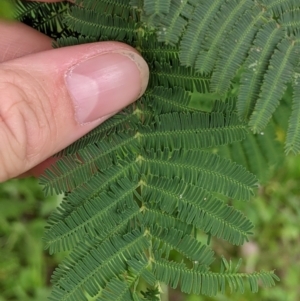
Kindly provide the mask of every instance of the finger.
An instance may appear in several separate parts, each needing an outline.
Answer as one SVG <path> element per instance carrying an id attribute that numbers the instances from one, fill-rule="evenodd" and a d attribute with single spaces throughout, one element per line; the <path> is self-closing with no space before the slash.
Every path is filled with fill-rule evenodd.
<path id="1" fill-rule="evenodd" d="M 149 71 L 146 63 L 134 49 L 124 44 L 116 42 L 102 42 L 50 50 L 30 55 L 0 64 L 0 167 L 0 181 L 16 176 L 30 169 L 64 148 L 110 117 L 135 100 L 145 91 L 148 81 Z"/>
<path id="2" fill-rule="evenodd" d="M 26 25 L 17 22 L 1 21 L 0 19 L 0 30 L 1 34 L 0 45 L 0 63 L 30 54 L 42 51 L 51 49 L 52 39 Z"/>
<path id="3" fill-rule="evenodd" d="M 16 178 L 20 178 L 19 179 L 28 177 L 32 176 L 34 177 L 38 177 L 44 173 L 47 168 L 48 168 L 55 163 L 58 159 L 57 157 L 50 157 L 42 162 L 31 169 L 17 176 Z"/>

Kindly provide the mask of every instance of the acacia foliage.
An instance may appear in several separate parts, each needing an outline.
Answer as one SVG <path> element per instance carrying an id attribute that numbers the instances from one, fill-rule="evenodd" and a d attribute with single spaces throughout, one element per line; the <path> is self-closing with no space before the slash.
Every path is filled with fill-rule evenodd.
<path id="1" fill-rule="evenodd" d="M 60 47 L 105 40 L 123 41 L 137 48 L 145 58 L 150 68 L 150 80 L 146 95 L 60 153 L 58 161 L 40 179 L 47 193 L 67 191 L 63 202 L 50 218 L 44 241 L 51 253 L 70 250 L 70 254 L 54 273 L 51 300 L 157 300 L 160 280 L 187 293 L 214 295 L 219 291 L 224 292 L 227 283 L 233 291 L 243 291 L 247 279 L 253 292 L 257 291 L 259 282 L 270 287 L 277 278 L 273 272 L 239 273 L 237 267 L 223 258 L 220 272 L 211 271 L 214 255 L 210 245 L 196 236 L 196 230 L 202 231 L 209 239 L 214 236 L 236 245 L 243 244 L 251 233 L 253 225 L 241 212 L 226 204 L 222 199 L 249 200 L 257 183 L 255 176 L 239 165 L 216 155 L 211 149 L 243 140 L 249 135 L 247 120 L 255 132 L 261 132 L 275 109 L 288 82 L 297 75 L 299 45 L 296 16 L 298 9 L 296 1 L 212 1 L 171 1 L 79 0 L 75 4 L 65 3 L 55 4 L 19 3 L 18 18 L 56 38 L 55 46 Z M 210 113 L 189 106 L 195 92 L 202 96 L 214 92 L 225 102 L 216 102 Z M 295 91 L 292 115 L 286 150 L 298 152 L 297 102 L 298 96 Z M 234 99 L 226 97 L 237 72 L 241 72 L 236 111 Z M 140 293 L 137 289 L 140 280 L 148 283 L 148 289 Z M 171 255 L 175 252 L 182 261 L 174 262 Z M 260 108 L 260 97 L 266 97 L 267 101 Z M 297 82 L 292 81 L 293 88 L 297 91 Z M 43 27 L 34 20 L 42 20 Z M 251 95 L 252 99 L 242 99 Z"/>

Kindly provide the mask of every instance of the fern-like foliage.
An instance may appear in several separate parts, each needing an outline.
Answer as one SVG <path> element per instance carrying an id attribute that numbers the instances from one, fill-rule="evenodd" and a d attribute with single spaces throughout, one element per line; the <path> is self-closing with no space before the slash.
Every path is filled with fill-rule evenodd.
<path id="1" fill-rule="evenodd" d="M 262 0 L 258 1 L 250 0 L 214 1 L 198 0 L 200 1 L 186 0 L 180 1 L 174 0 L 170 3 L 168 12 L 159 14 L 160 18 L 156 20 L 156 24 L 152 24 L 156 29 L 158 40 L 170 45 L 179 45 L 179 56 L 181 65 L 195 68 L 201 74 L 211 75 L 211 91 L 224 96 L 231 86 L 232 81 L 240 70 L 240 88 L 238 92 L 238 109 L 239 117 L 249 121 L 249 125 L 254 133 L 262 132 L 270 120 L 283 95 L 288 83 L 297 82 L 300 59 L 300 42 L 299 29 L 300 5 L 298 0 Z M 295 94 L 292 110 L 290 129 L 285 151 L 297 153 L 300 151 L 298 142 L 300 136 L 298 115 L 297 111 L 299 105 Z M 151 18 L 147 12 L 144 19 Z M 163 5 L 164 1 L 158 1 Z"/>
<path id="2" fill-rule="evenodd" d="M 16 1 L 15 10 L 15 18 L 48 35 L 56 39 L 66 35 L 70 34 L 66 27 L 63 23 L 63 17 L 70 5 L 66 2 L 61 2 L 53 4 L 49 4 L 45 5 L 44 3 L 36 2 L 28 2 Z"/>
<path id="3" fill-rule="evenodd" d="M 229 158 L 239 164 L 244 166 L 258 177 L 261 183 L 264 183 L 270 179 L 270 177 L 283 160 L 283 145 L 277 139 L 275 132 L 281 129 L 281 125 L 272 120 L 263 132 L 254 135 L 249 134 L 244 140 L 227 145 L 212 148 L 213 152 L 218 154 L 223 157 Z M 280 108 L 280 115 L 279 119 L 289 118 L 289 113 L 283 115 L 283 109 Z"/>
<path id="4" fill-rule="evenodd" d="M 255 130 L 260 131 L 270 117 L 284 91 L 285 85 L 294 77 L 294 88 L 298 91 L 298 79 L 294 74 L 297 64 L 298 38 L 293 29 L 296 25 L 279 25 L 280 21 L 288 23 L 289 19 L 285 14 L 297 15 L 295 2 L 285 6 L 285 1 L 266 1 L 260 3 L 249 0 L 238 1 L 164 0 L 79 0 L 74 4 L 42 4 L 18 2 L 20 20 L 25 14 L 35 27 L 35 19 L 47 15 L 44 20 L 51 25 L 39 29 L 56 38 L 55 47 L 61 47 L 109 39 L 126 42 L 137 48 L 148 62 L 150 70 L 150 84 L 144 96 L 60 153 L 57 162 L 40 178 L 47 194 L 65 192 L 65 197 L 58 210 L 51 215 L 44 239 L 49 252 L 71 251 L 55 272 L 52 279 L 54 287 L 50 299 L 54 301 L 111 300 L 159 300 L 160 281 L 174 288 L 179 286 L 182 292 L 211 295 L 225 291 L 226 284 L 234 291 L 244 291 L 245 279 L 253 292 L 257 291 L 259 283 L 271 287 L 278 278 L 273 272 L 239 273 L 237 268 L 222 258 L 221 270 L 217 273 L 211 270 L 214 254 L 209 244 L 198 239 L 196 234 L 198 229 L 209 237 L 214 236 L 236 245 L 243 244 L 251 233 L 253 224 L 240 212 L 221 199 L 249 200 L 257 183 L 256 177 L 241 166 L 210 150 L 241 141 L 249 134 L 248 125 L 238 118 L 245 112 Z M 259 70 L 259 74 L 245 71 L 242 76 L 237 113 L 232 98 L 216 104 L 209 113 L 190 106 L 194 94 L 204 95 L 212 91 L 225 94 L 239 69 L 245 69 L 245 60 Z M 298 95 L 295 91 L 291 128 L 288 133 L 287 151 L 295 151 L 299 146 L 297 124 L 293 124 L 298 117 Z M 149 285 L 146 291 L 138 292 L 140 280 Z M 181 262 L 172 261 L 173 252 L 180 254 Z M 267 99 L 266 103 L 254 100 L 258 94 Z M 267 44 L 265 53 L 260 47 L 265 36 Z M 252 89 L 247 93 L 245 85 L 250 80 Z M 51 18 L 60 7 L 59 19 Z M 260 52 L 264 57 L 251 57 Z M 268 84 L 270 94 L 266 95 Z M 205 62 L 200 62 L 205 55 Z"/>

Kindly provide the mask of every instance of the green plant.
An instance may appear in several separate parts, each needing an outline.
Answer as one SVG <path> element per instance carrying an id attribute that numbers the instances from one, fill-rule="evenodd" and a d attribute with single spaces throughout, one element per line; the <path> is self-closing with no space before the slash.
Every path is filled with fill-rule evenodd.
<path id="1" fill-rule="evenodd" d="M 0 0 L 0 18 L 9 19 L 13 19 L 14 17 L 14 7 L 13 2 L 6 0 Z"/>
<path id="2" fill-rule="evenodd" d="M 222 153 L 241 163 L 246 162 L 250 170 L 255 170 L 265 156 L 273 165 L 277 162 L 280 145 L 273 139 L 286 125 L 274 115 L 269 127 L 265 129 L 289 84 L 293 94 L 292 114 L 289 120 L 285 148 L 287 152 L 300 152 L 299 125 L 299 4 L 293 0 L 232 1 L 160 0 L 81 0 L 74 3 L 45 4 L 18 2 L 17 11 L 19 19 L 57 39 L 54 46 L 59 47 L 102 40 L 119 40 L 135 46 L 148 62 L 151 72 L 149 87 L 142 98 L 60 153 L 60 159 L 40 179 L 47 193 L 67 191 L 65 198 L 57 212 L 51 215 L 44 242 L 51 252 L 72 251 L 55 272 L 53 278 L 54 287 L 50 300 L 159 300 L 160 282 L 179 288 L 184 292 L 211 295 L 224 291 L 226 282 L 233 291 L 244 291 L 244 279 L 248 279 L 252 291 L 257 291 L 259 282 L 271 286 L 277 278 L 273 272 L 238 273 L 238 267 L 222 258 L 220 272 L 211 272 L 210 267 L 214 257 L 209 244 L 212 235 L 236 245 L 242 245 L 251 233 L 252 224 L 241 212 L 226 204 L 227 199 L 246 200 L 250 198 L 257 183 L 255 176 L 239 165 L 215 153 Z M 197 238 L 197 230 L 203 231 L 207 237 L 207 242 Z M 288 116 L 282 100 L 280 116 Z M 254 135 L 248 130 L 247 121 L 252 131 L 260 135 Z M 264 178 L 264 171 L 259 169 L 260 177 Z M 177 256 L 169 257 L 175 252 Z"/>
<path id="3" fill-rule="evenodd" d="M 43 248 L 42 237 L 46 223 L 46 218 L 55 208 L 59 203 L 58 198 L 53 196 L 48 198 L 46 203 L 41 187 L 36 180 L 27 178 L 27 179 L 9 181 L 0 185 L 0 248 L 1 252 L 0 261 L 0 300 L 5 301 L 9 300 L 38 301 L 46 300 L 50 291 L 46 286 L 48 274 L 47 269 L 52 270 L 62 258 L 55 256 L 49 258 L 48 254 L 43 254 Z"/>

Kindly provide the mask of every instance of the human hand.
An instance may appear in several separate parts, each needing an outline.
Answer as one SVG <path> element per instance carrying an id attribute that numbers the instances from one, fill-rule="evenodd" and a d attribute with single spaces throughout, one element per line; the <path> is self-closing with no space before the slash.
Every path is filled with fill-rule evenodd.
<path id="1" fill-rule="evenodd" d="M 23 24 L 11 22 L 0 21 L 0 169 L 0 182 L 23 174 L 30 175 L 38 175 L 52 159 L 45 160 L 64 148 L 140 97 L 145 90 L 148 82 L 149 73 L 148 66 L 136 50 L 127 45 L 116 42 L 100 42 L 56 49 L 52 49 L 50 38 Z"/>

